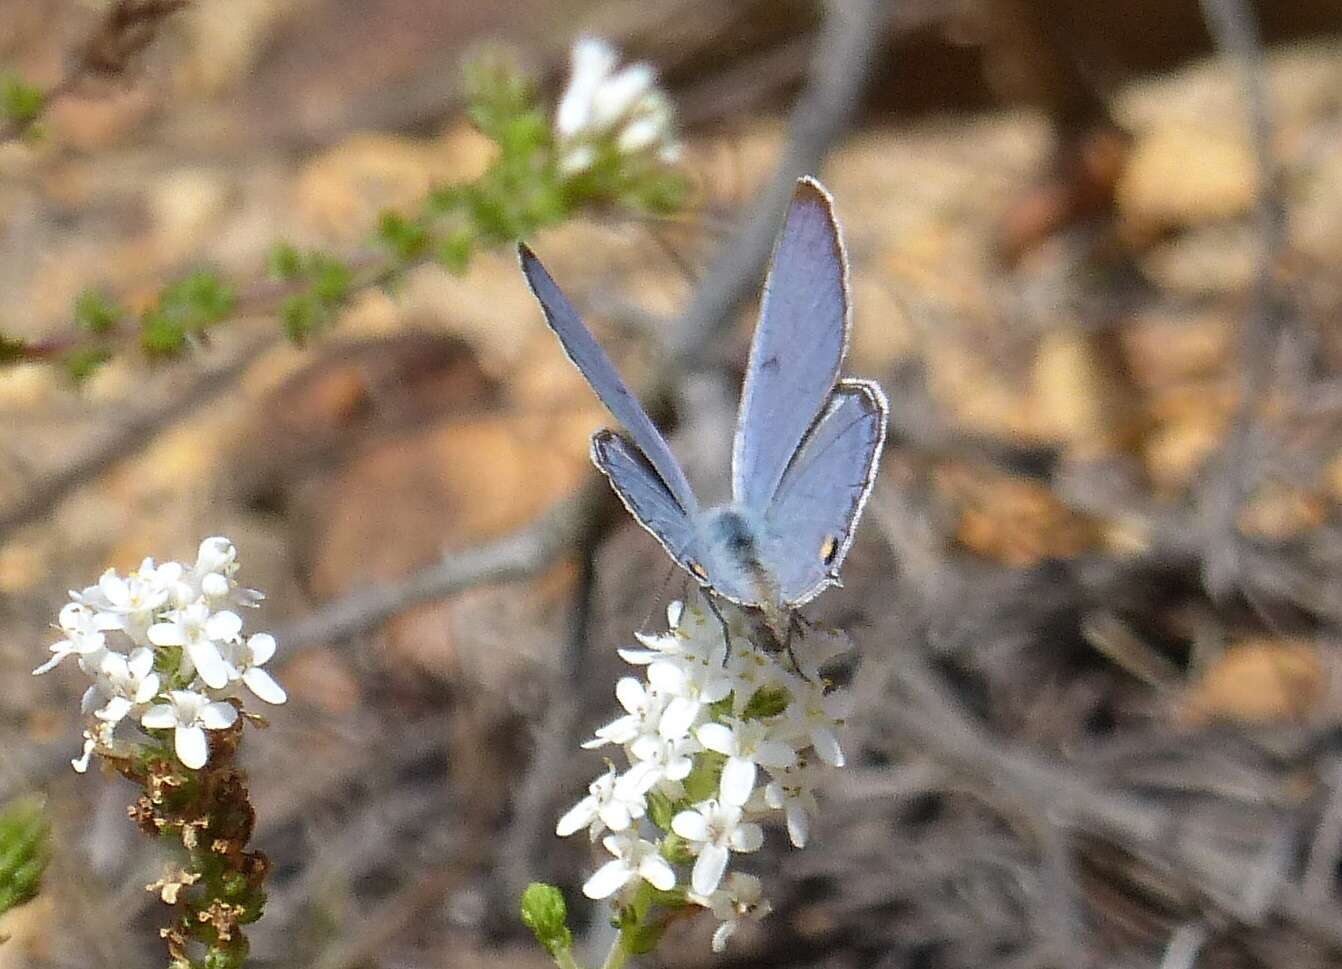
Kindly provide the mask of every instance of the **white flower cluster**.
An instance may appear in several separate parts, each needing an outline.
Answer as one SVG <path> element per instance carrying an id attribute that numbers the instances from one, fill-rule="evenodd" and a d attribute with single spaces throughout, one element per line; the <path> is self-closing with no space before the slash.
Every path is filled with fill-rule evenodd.
<path id="1" fill-rule="evenodd" d="M 201 543 L 194 566 L 173 562 L 157 564 L 149 557 L 125 577 L 109 568 L 95 585 L 70 594 L 72 600 L 59 611 L 58 626 L 64 638 L 50 646 L 52 657 L 32 672 L 46 673 L 70 655 L 94 681 L 82 698 L 81 711 L 91 715 L 82 755 L 71 763 L 82 774 L 95 750 L 122 751 L 113 734 L 123 722 L 137 723 L 146 730 L 173 730 L 174 751 L 185 766 L 197 770 L 209 760 L 206 730 L 227 729 L 239 718 L 241 685 L 266 703 L 283 704 L 287 694 L 263 667 L 277 648 L 273 637 L 263 632 L 243 638 L 241 617 L 228 606 L 255 606 L 262 597 L 259 592 L 239 587 L 235 577 L 238 568 L 236 547 L 225 537 L 210 537 Z"/>
<path id="2" fill-rule="evenodd" d="M 569 177 L 589 170 L 610 151 L 623 158 L 644 154 L 669 164 L 679 159 L 681 147 L 675 137 L 672 106 L 665 93 L 656 87 L 655 73 L 651 66 L 640 62 L 618 70 L 619 55 L 610 45 L 599 39 L 588 37 L 579 39 L 571 50 L 571 75 L 555 115 L 555 131 L 560 150 L 560 171 Z"/>
<path id="3" fill-rule="evenodd" d="M 673 603 L 668 611 L 670 630 L 666 635 L 637 637 L 645 648 L 619 651 L 625 661 L 646 668 L 646 680 L 626 676 L 617 683 L 616 695 L 626 714 L 599 729 L 585 747 L 621 746 L 630 766 L 622 772 L 613 764 L 589 786 L 589 794 L 558 821 L 557 834 L 567 836 L 585 828 L 613 856 L 583 886 L 587 897 L 625 902 L 644 880 L 664 893 L 677 889 L 676 853 L 685 851 L 694 859 L 683 898 L 712 911 L 721 922 L 713 938 L 713 951 L 721 951 L 742 918 L 760 918 L 770 910 L 757 877 L 728 869 L 732 854 L 756 851 L 764 842 L 760 819 L 781 811 L 793 846 L 804 847 L 816 806 L 813 790 L 820 762 L 837 768 L 845 763 L 838 739 L 846 695 L 827 690 L 816 675 L 803 676 L 784 665 L 781 654 L 766 652 L 751 644 L 747 629 L 732 627 L 730 656 L 720 624 L 695 608 Z M 669 828 L 650 840 L 642 836 L 655 832 L 649 816 L 654 799 L 668 807 Z"/>

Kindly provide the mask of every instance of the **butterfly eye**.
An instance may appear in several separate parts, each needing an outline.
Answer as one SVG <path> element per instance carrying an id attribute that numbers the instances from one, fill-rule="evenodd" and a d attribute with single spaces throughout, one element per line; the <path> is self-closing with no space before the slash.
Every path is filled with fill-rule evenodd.
<path id="1" fill-rule="evenodd" d="M 824 539 L 820 549 L 820 554 L 822 562 L 827 566 L 832 564 L 837 554 L 839 546 L 836 536 L 830 535 Z"/>
<path id="2" fill-rule="evenodd" d="M 691 572 L 699 579 L 705 582 L 708 582 L 708 575 L 705 569 L 700 563 L 691 560 L 687 563 Z"/>

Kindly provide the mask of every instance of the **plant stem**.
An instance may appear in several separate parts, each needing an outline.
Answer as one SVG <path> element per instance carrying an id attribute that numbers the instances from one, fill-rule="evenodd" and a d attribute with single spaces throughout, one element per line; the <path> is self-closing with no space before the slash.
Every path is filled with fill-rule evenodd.
<path id="1" fill-rule="evenodd" d="M 622 969 L 629 956 L 629 952 L 625 945 L 625 936 L 622 930 L 612 945 L 601 969 Z"/>

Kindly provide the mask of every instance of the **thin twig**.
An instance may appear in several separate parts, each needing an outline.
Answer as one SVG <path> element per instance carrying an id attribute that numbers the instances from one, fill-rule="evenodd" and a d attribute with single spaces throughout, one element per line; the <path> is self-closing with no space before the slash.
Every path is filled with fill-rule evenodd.
<path id="1" fill-rule="evenodd" d="M 535 522 L 501 539 L 470 549 L 445 553 L 439 561 L 402 579 L 368 586 L 329 604 L 276 634 L 286 646 L 293 647 L 336 641 L 367 630 L 415 604 L 441 598 L 483 583 L 507 581 L 532 576 L 571 551 L 591 524 L 600 505 L 607 500 L 606 490 L 592 486 L 557 506 Z"/>
<path id="2" fill-rule="evenodd" d="M 739 228 L 731 234 L 701 283 L 675 331 L 674 355 L 682 360 L 697 360 L 707 349 L 717 331 L 730 323 L 735 312 L 754 295 L 769 258 L 779 221 L 799 176 L 816 173 L 828 152 L 846 130 L 863 93 L 871 60 L 882 35 L 877 28 L 883 4 L 876 0 L 831 0 L 811 61 L 810 80 L 791 115 L 784 149 L 774 174 L 753 201 Z"/>
<path id="3" fill-rule="evenodd" d="M 1205 582 L 1213 594 L 1224 594 L 1242 583 L 1245 570 L 1236 518 L 1256 479 L 1255 442 L 1262 426 L 1255 413 L 1271 384 L 1293 310 L 1277 275 L 1287 243 L 1287 214 L 1278 166 L 1273 151 L 1273 125 L 1264 54 L 1255 16 L 1246 0 L 1200 0 L 1207 26 L 1219 51 L 1238 73 L 1247 111 L 1258 182 L 1256 208 L 1259 253 L 1253 309 L 1244 322 L 1239 345 L 1243 375 L 1240 398 L 1230 433 L 1223 449 L 1218 473 L 1209 481 L 1203 508 L 1208 547 L 1204 563 Z"/>

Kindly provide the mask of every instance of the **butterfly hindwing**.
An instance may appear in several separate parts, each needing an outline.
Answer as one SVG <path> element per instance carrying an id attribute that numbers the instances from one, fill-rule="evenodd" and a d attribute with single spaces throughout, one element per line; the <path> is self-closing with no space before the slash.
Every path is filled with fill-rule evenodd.
<path id="1" fill-rule="evenodd" d="M 834 389 L 846 348 L 849 322 L 846 261 L 828 193 L 813 179 L 801 179 L 798 183 L 770 266 L 743 387 L 733 451 L 733 494 L 737 503 L 761 511 L 774 495 L 793 456 Z"/>
<path id="2" fill-rule="evenodd" d="M 862 510 L 873 484 L 886 431 L 888 404 L 878 385 L 871 381 L 841 380 L 824 412 L 804 439 L 764 514 L 765 541 L 760 561 L 777 586 L 780 599 L 790 606 L 801 606 L 833 582 L 851 543 Z"/>
<path id="3" fill-rule="evenodd" d="M 600 430 L 593 436 L 591 446 L 592 460 L 609 481 L 624 505 L 641 525 L 656 538 L 679 565 L 694 574 L 693 565 L 689 557 L 694 544 L 695 532 L 691 519 L 645 458 L 627 441 L 611 430 Z"/>

